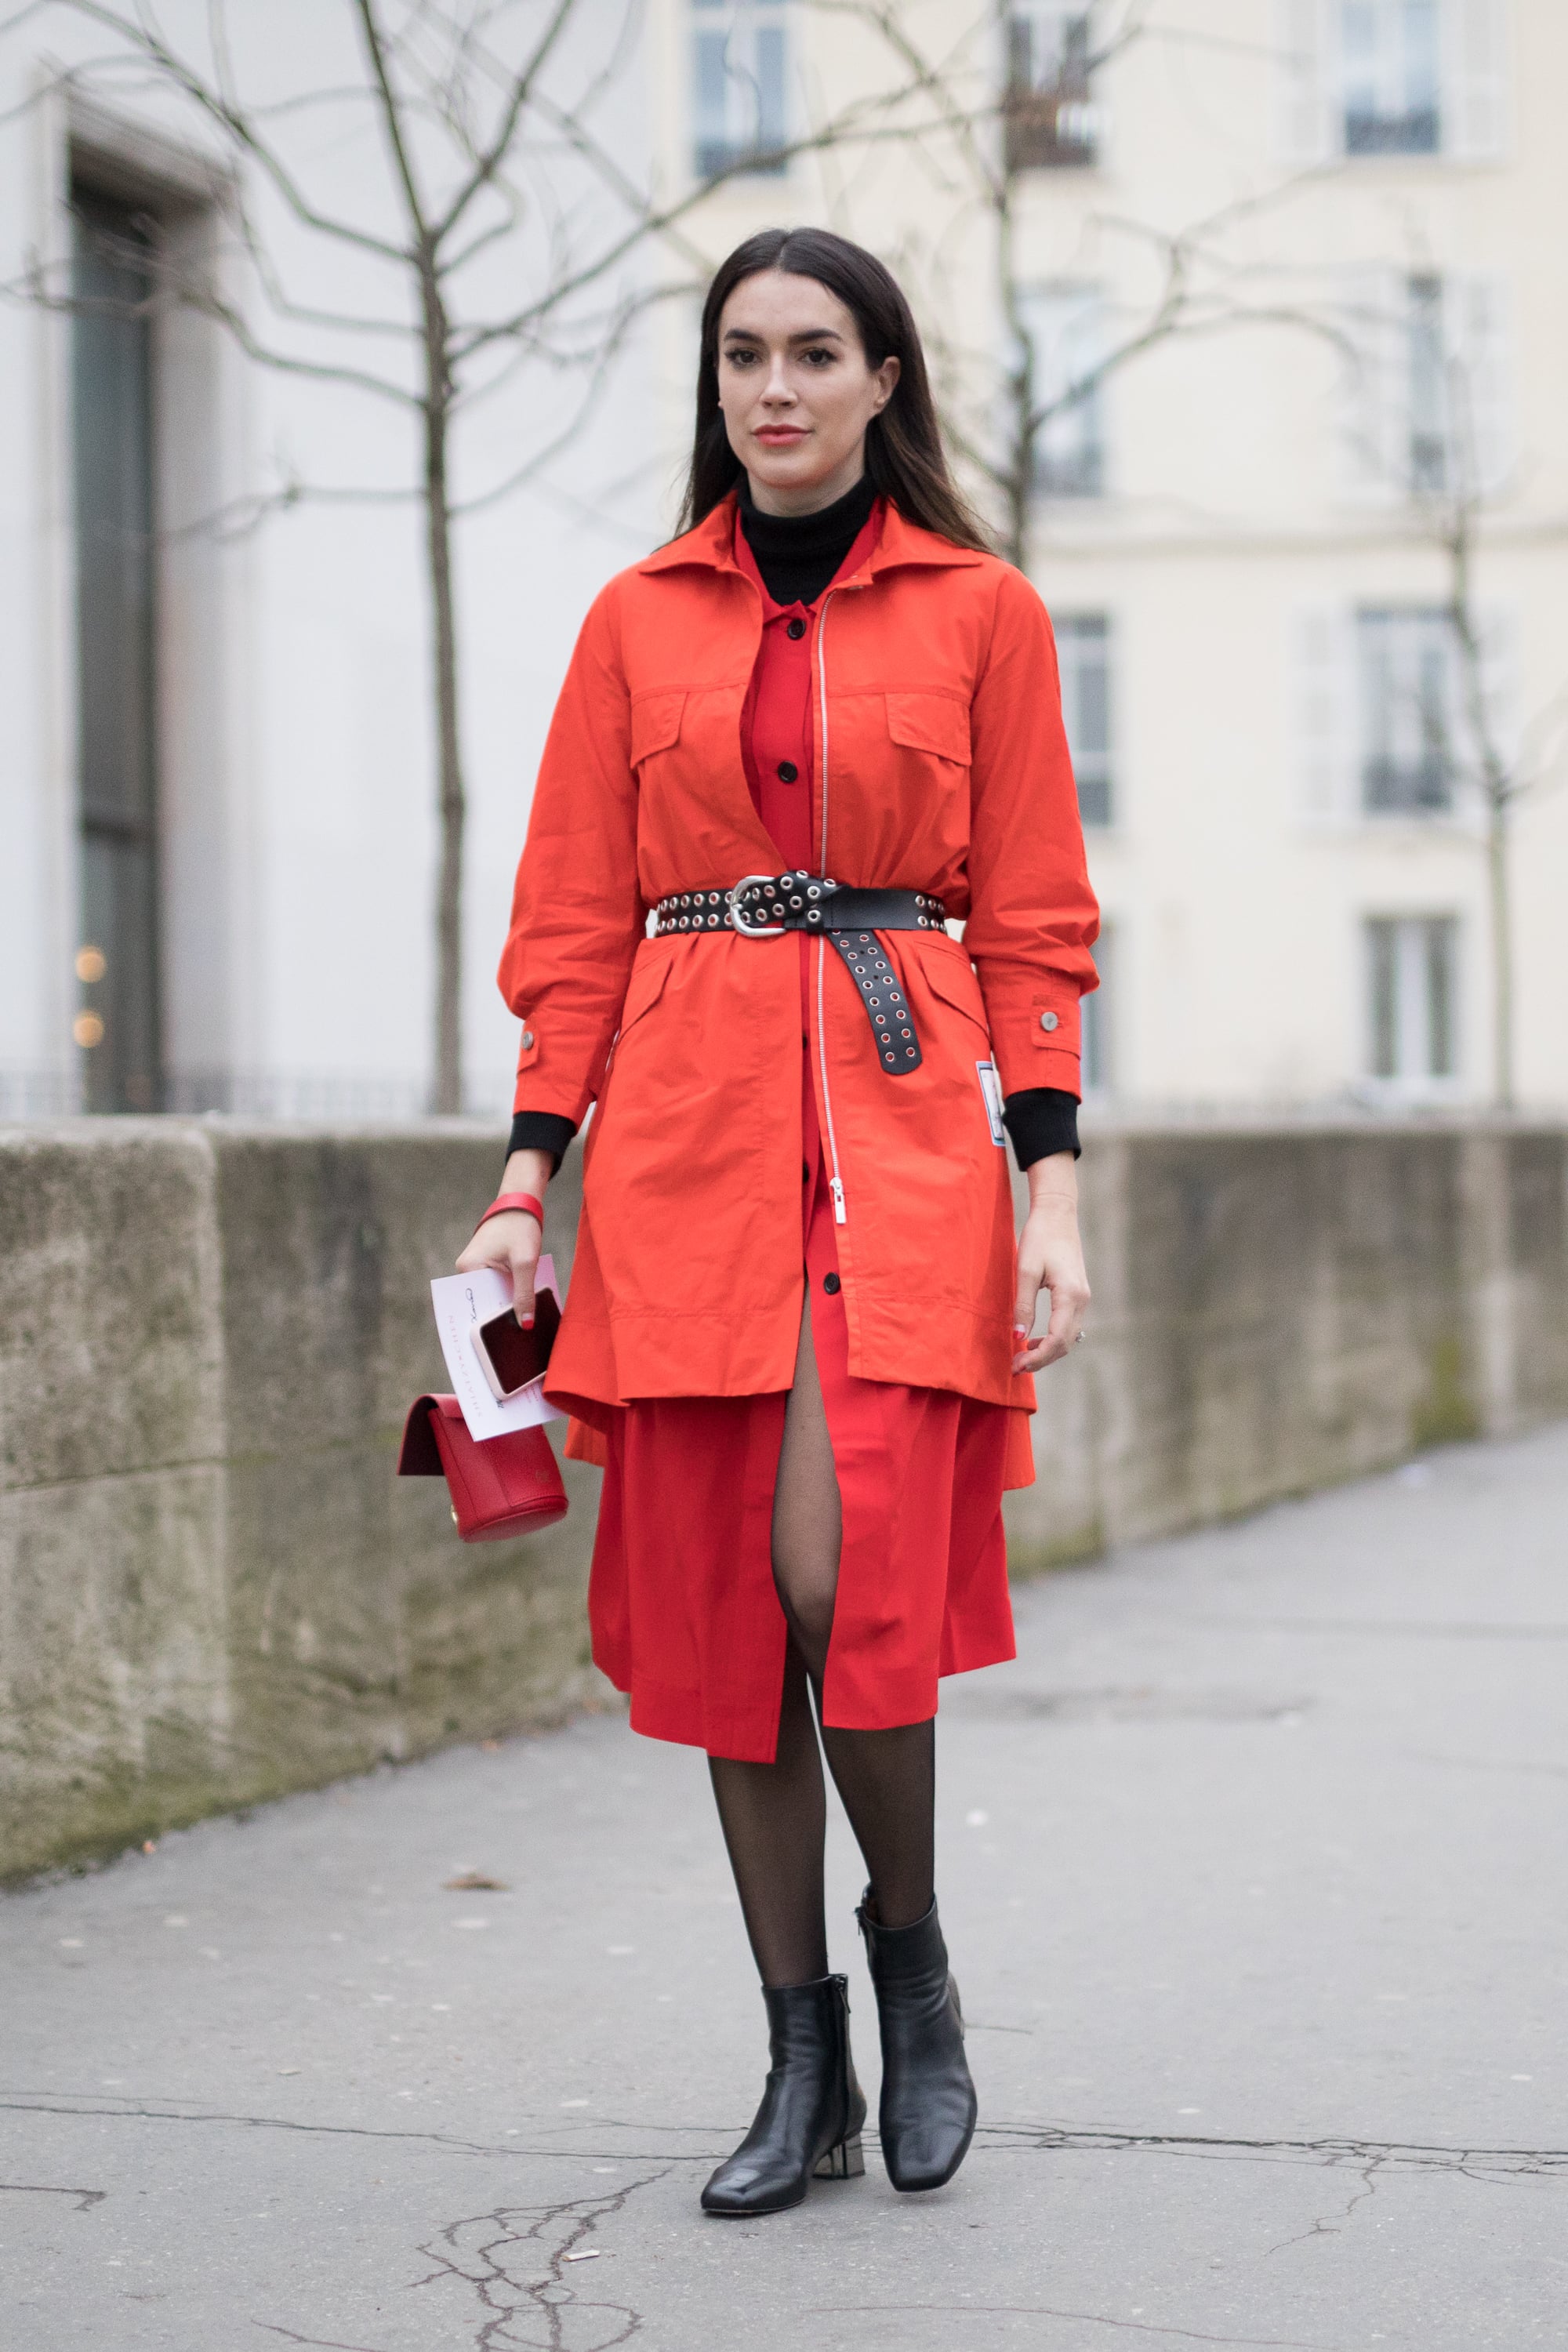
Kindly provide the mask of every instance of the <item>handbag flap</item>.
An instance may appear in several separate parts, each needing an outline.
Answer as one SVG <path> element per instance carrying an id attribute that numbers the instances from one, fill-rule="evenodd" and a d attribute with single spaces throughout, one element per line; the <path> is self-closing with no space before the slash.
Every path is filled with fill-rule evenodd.
<path id="1" fill-rule="evenodd" d="M 443 1476 L 444 1467 L 430 1422 L 434 1412 L 450 1407 L 458 1410 L 456 1398 L 426 1393 L 416 1400 L 409 1411 L 404 1429 L 397 1465 L 398 1475 Z"/>

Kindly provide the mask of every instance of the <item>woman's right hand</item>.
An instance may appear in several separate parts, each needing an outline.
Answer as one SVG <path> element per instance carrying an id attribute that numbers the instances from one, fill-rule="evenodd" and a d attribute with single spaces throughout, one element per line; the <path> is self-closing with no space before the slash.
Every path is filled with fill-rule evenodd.
<path id="1" fill-rule="evenodd" d="M 507 1210 L 483 1222 L 455 1262 L 459 1274 L 492 1267 L 510 1277 L 514 1309 L 519 1324 L 528 1328 L 532 1323 L 536 1270 L 542 1245 L 542 1230 L 538 1221 L 525 1210 Z M 508 1158 L 500 1192 L 521 1192 L 531 1193 L 543 1203 L 553 1168 L 552 1156 L 540 1151 L 520 1151 Z"/>

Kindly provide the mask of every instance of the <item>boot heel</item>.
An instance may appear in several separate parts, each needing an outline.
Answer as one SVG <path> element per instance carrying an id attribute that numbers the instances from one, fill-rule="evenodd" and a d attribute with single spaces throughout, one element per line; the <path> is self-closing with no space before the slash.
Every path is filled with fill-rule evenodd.
<path id="1" fill-rule="evenodd" d="M 849 2179 L 864 2177 L 865 2166 L 861 2137 L 857 2134 L 833 2147 L 818 2159 L 814 2170 L 814 2177 L 819 2179 Z"/>

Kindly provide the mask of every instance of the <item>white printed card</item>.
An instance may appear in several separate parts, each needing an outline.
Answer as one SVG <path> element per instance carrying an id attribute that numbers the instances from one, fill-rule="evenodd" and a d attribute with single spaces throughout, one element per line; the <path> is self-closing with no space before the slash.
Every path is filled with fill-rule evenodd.
<path id="1" fill-rule="evenodd" d="M 470 1335 L 475 1326 L 506 1311 L 513 1301 L 510 1276 L 489 1266 L 471 1274 L 433 1278 L 431 1288 L 438 1335 L 451 1382 L 471 1437 L 480 1442 L 567 1416 L 544 1398 L 542 1375 L 503 1403 L 493 1396 L 483 1374 Z M 537 1264 L 536 1288 L 551 1292 L 560 1306 L 561 1296 L 551 1255 L 543 1254 Z"/>

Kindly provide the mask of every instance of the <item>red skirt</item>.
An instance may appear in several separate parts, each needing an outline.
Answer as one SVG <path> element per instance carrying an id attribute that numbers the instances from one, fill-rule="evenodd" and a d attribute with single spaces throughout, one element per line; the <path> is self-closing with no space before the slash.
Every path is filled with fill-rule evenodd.
<path id="1" fill-rule="evenodd" d="M 1015 1654 L 1001 1502 L 1004 1488 L 1033 1482 L 1027 1414 L 938 1390 L 863 1380 L 851 1374 L 830 1197 L 809 1072 L 803 1067 L 803 1242 L 814 1344 L 842 1503 L 843 1539 L 835 1612 L 821 1701 L 827 1726 L 878 1729 L 929 1719 L 937 1710 L 937 1677 L 1010 1659 Z M 616 1412 L 599 1444 L 574 1446 L 606 1466 L 588 1592 L 594 1661 L 629 1701 L 633 1729 L 741 1760 L 773 1760 L 788 1633 L 770 1561 L 772 1517 L 787 1393 L 763 1395 L 636 1400 Z"/>

